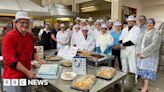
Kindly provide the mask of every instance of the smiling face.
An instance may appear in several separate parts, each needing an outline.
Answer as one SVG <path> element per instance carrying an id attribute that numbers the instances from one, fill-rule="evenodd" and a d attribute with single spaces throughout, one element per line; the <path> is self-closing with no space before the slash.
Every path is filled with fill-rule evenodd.
<path id="1" fill-rule="evenodd" d="M 139 20 L 140 25 L 144 25 L 146 22 L 146 21 L 144 17 L 140 17 Z"/>
<path id="2" fill-rule="evenodd" d="M 152 20 L 148 20 L 147 23 L 147 29 L 149 30 L 154 29 L 154 25 L 155 25 Z"/>
<path id="3" fill-rule="evenodd" d="M 107 32 L 107 28 L 101 28 L 101 33 L 104 34 Z"/>
<path id="4" fill-rule="evenodd" d="M 119 26 L 115 26 L 115 29 L 117 32 L 121 31 L 121 25 Z"/>
<path id="5" fill-rule="evenodd" d="M 128 22 L 128 26 L 131 27 L 135 24 L 135 21 L 133 20 L 129 20 Z"/>
<path id="6" fill-rule="evenodd" d="M 22 33 L 26 33 L 28 31 L 30 24 L 30 20 L 28 19 L 20 19 L 15 22 L 16 27 L 18 30 L 19 31 Z"/>
<path id="7" fill-rule="evenodd" d="M 101 23 L 96 23 L 95 25 L 97 29 L 101 28 Z"/>
<path id="8" fill-rule="evenodd" d="M 110 23 L 107 23 L 107 26 L 110 30 L 113 26 L 113 23 L 112 22 L 108 22 Z"/>

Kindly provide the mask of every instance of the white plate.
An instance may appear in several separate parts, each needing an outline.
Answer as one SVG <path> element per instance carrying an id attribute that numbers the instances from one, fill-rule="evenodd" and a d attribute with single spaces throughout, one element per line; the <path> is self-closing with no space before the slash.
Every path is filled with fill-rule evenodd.
<path id="1" fill-rule="evenodd" d="M 72 80 L 78 75 L 76 73 L 72 72 L 63 72 L 61 75 L 61 79 L 66 80 Z"/>

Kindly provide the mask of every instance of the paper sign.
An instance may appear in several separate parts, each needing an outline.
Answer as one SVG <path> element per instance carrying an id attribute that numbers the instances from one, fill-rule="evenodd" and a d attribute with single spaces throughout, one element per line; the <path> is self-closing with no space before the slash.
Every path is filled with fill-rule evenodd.
<path id="1" fill-rule="evenodd" d="M 72 71 L 76 73 L 78 75 L 83 75 L 87 74 L 87 67 L 86 69 L 87 66 L 86 61 L 86 57 L 81 57 L 77 56 L 73 58 L 72 67 Z"/>
<path id="2" fill-rule="evenodd" d="M 69 48 L 65 49 L 67 48 L 59 49 L 59 51 L 57 55 L 58 56 L 68 60 L 72 60 L 75 55 L 76 57 L 77 50 L 79 49 L 72 47 L 71 48 L 67 49 Z"/>

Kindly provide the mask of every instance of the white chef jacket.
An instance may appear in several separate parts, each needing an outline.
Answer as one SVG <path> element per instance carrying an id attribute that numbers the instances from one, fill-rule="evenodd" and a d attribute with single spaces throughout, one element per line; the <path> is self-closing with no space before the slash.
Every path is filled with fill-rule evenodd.
<path id="1" fill-rule="evenodd" d="M 58 39 L 56 40 L 61 42 L 65 44 L 64 45 L 59 43 L 59 42 L 57 42 L 57 48 L 60 48 L 58 49 L 63 48 L 67 45 L 69 45 L 70 37 L 69 36 L 69 32 L 67 31 L 61 32 L 63 31 L 58 31 L 56 37 Z"/>
<path id="2" fill-rule="evenodd" d="M 93 35 L 94 39 L 96 42 L 96 46 L 98 46 L 98 37 L 99 37 L 101 33 L 102 32 L 97 30 L 99 29 L 94 29 L 94 32 L 93 30 L 91 34 Z"/>
<path id="3" fill-rule="evenodd" d="M 77 48 L 78 47 L 79 47 L 81 40 L 83 35 L 81 30 L 77 31 L 73 30 L 73 33 L 71 39 L 71 47 L 74 47 L 75 44 Z"/>
<path id="4" fill-rule="evenodd" d="M 80 44 L 79 49 L 84 50 L 90 51 L 94 51 L 95 47 L 96 47 L 96 43 L 92 35 L 88 35 L 86 39 L 85 40 L 84 35 L 82 38 Z"/>
<path id="5" fill-rule="evenodd" d="M 88 34 L 92 34 L 93 30 L 94 32 L 95 26 L 93 25 L 89 26 L 91 25 L 87 25 L 88 30 Z"/>
<path id="6" fill-rule="evenodd" d="M 128 72 L 128 71 L 132 73 L 136 73 L 135 74 L 137 73 L 136 60 L 136 47 L 139 42 L 139 41 L 141 38 L 141 29 L 135 25 L 129 30 L 128 31 L 128 27 L 124 28 L 121 35 L 119 40 L 122 40 L 122 44 L 123 43 L 130 41 L 135 45 L 130 46 L 126 46 L 126 47 L 125 49 L 121 49 L 121 53 L 122 65 L 122 69 L 124 72 Z"/>
<path id="7" fill-rule="evenodd" d="M 104 34 L 101 33 L 99 37 L 98 38 L 98 46 L 99 46 L 102 53 L 105 51 L 108 46 L 112 46 L 114 41 L 113 36 L 112 38 L 111 34 L 109 34 L 108 32 Z M 111 53 L 107 54 L 110 55 L 111 55 Z"/>

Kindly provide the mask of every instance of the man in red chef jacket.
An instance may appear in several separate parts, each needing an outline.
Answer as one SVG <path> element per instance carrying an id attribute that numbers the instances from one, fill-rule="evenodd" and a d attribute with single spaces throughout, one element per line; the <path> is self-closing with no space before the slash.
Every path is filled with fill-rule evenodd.
<path id="1" fill-rule="evenodd" d="M 31 34 L 28 32 L 30 24 L 30 19 L 27 13 L 27 12 L 22 11 L 18 11 L 16 14 L 15 19 L 15 28 L 10 31 L 4 36 L 2 44 L 2 53 L 4 60 L 4 68 L 3 79 L 29 79 L 36 78 L 36 75 L 32 72 L 31 67 L 31 62 L 33 59 L 38 61 L 39 63 L 43 63 L 44 61 L 45 60 L 41 60 L 36 53 L 36 51 L 34 48 L 34 40 Z M 28 86 L 14 86 L 10 85 L 12 86 L 6 86 L 6 92 L 31 92 L 31 86 L 27 85 Z"/>

